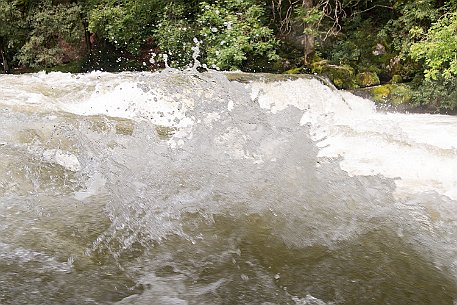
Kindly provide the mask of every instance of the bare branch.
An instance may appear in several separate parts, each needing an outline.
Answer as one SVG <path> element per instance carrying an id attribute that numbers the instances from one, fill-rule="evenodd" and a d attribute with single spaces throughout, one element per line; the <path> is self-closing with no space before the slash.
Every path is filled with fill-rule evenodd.
<path id="1" fill-rule="evenodd" d="M 297 21 L 293 19 L 294 10 L 300 6 L 310 10 L 313 7 L 319 9 L 322 13 L 322 17 L 314 25 L 307 25 L 317 29 L 320 27 L 324 19 L 332 20 L 332 25 L 327 29 L 324 40 L 328 38 L 332 33 L 339 32 L 341 29 L 340 22 L 341 18 L 346 16 L 341 0 L 321 0 L 313 6 L 309 0 L 272 0 L 272 5 L 274 18 L 279 20 L 279 29 L 282 34 L 288 34 L 292 29 L 292 24 Z"/>
<path id="2" fill-rule="evenodd" d="M 389 6 L 381 5 L 375 5 L 371 7 L 361 11 L 354 12 L 352 15 L 352 16 L 366 12 L 378 7 L 385 8 L 392 10 L 393 10 L 393 7 Z"/>

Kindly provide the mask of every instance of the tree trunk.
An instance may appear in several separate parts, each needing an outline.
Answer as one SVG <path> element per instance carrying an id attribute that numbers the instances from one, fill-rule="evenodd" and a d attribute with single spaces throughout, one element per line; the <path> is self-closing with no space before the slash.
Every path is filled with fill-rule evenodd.
<path id="1" fill-rule="evenodd" d="M 305 23 L 304 26 L 304 31 L 305 35 L 303 37 L 302 43 L 304 51 L 304 65 L 306 66 L 309 64 L 308 59 L 309 55 L 310 55 L 314 52 L 315 42 L 315 38 L 313 34 L 309 34 L 307 30 L 307 29 L 311 29 L 312 25 L 310 24 Z M 307 11 L 311 10 L 313 7 L 313 0 L 303 0 L 302 4 L 303 8 Z"/>
<path id="2" fill-rule="evenodd" d="M 89 26 L 88 18 L 87 13 L 86 13 L 83 11 L 81 11 L 80 16 L 81 21 L 84 31 L 84 35 L 86 51 L 86 55 L 89 56 L 91 55 L 92 51 L 92 45 L 90 37 L 91 36 L 88 28 Z M 83 8 L 84 3 L 81 3 L 81 8 Z M 78 3 L 82 1 L 77 1 Z"/>
<path id="3" fill-rule="evenodd" d="M 6 57 L 3 47 L 3 45 L 0 45 L 0 50 L 4 73 L 9 74 L 10 72 L 10 71 L 7 58 Z"/>
<path id="4" fill-rule="evenodd" d="M 88 23 L 87 21 L 83 21 L 84 33 L 86 47 L 86 51 L 89 56 L 91 55 L 92 51 L 92 46 L 90 37 L 90 33 L 88 29 Z"/>

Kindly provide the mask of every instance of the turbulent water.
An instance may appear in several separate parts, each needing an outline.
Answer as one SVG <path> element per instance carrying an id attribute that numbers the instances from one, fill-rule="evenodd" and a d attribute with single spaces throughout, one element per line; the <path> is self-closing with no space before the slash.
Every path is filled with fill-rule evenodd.
<path id="1" fill-rule="evenodd" d="M 381 113 L 368 101 L 328 87 L 317 79 L 299 78 L 271 81 L 268 76 L 246 76 L 250 81 L 230 81 L 222 73 L 166 70 L 160 73 L 37 74 L 0 77 L 0 304 L 264 304 L 324 305 L 329 304 L 457 304 L 457 117 L 420 114 Z"/>

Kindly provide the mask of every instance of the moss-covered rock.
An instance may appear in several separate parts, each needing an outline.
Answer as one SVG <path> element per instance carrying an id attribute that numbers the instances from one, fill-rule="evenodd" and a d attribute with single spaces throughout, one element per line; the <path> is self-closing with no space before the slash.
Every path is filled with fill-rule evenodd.
<path id="1" fill-rule="evenodd" d="M 413 95 L 413 93 L 410 87 L 406 85 L 403 85 L 400 84 L 396 85 L 391 85 L 393 88 L 391 90 L 390 98 L 392 102 L 392 104 L 397 105 L 408 103 L 410 103 L 412 99 Z"/>
<path id="2" fill-rule="evenodd" d="M 50 68 L 45 68 L 45 71 L 50 72 L 55 72 L 74 73 L 78 73 L 82 72 L 82 65 L 83 65 L 81 61 L 74 61 L 60 65 L 57 65 Z"/>
<path id="3" fill-rule="evenodd" d="M 313 73 L 321 74 L 324 71 L 325 67 L 329 65 L 329 64 L 328 60 L 315 60 L 317 61 L 313 61 L 310 65 L 310 67 Z"/>
<path id="4" fill-rule="evenodd" d="M 390 94 L 390 90 L 388 86 L 389 85 L 381 85 L 383 86 L 378 86 L 371 89 L 369 92 L 372 99 L 374 101 L 378 103 L 383 103 L 387 102 L 387 100 Z"/>
<path id="5" fill-rule="evenodd" d="M 315 73 L 327 76 L 330 80 L 337 88 L 342 89 L 353 89 L 358 87 L 357 83 L 356 83 L 354 70 L 351 66 L 345 65 L 341 66 L 328 64 L 328 62 L 324 60 L 312 63 L 311 68 L 312 72 Z"/>
<path id="6" fill-rule="evenodd" d="M 390 104 L 394 106 L 397 106 L 411 102 L 413 93 L 410 87 L 406 85 L 402 84 L 389 84 L 373 87 L 369 92 L 371 97 L 373 101 L 377 103 L 381 103 Z"/>
<path id="7" fill-rule="evenodd" d="M 378 75 L 374 72 L 361 72 L 363 73 L 358 73 L 356 76 L 356 82 L 358 86 L 363 87 L 368 87 L 378 85 L 380 84 L 380 81 Z"/>
<path id="8" fill-rule="evenodd" d="M 391 83 L 394 84 L 400 83 L 403 82 L 403 79 L 401 75 L 396 74 L 392 76 Z"/>
<path id="9" fill-rule="evenodd" d="M 303 67 L 297 67 L 299 68 L 295 68 L 285 71 L 284 74 L 299 74 L 303 72 Z"/>
<path id="10" fill-rule="evenodd" d="M 224 76 L 225 75 L 229 81 L 234 81 L 242 83 L 249 83 L 254 81 L 258 81 L 268 83 L 280 81 L 290 80 L 303 79 L 316 79 L 315 75 L 305 74 L 282 74 L 260 73 L 256 73 L 234 72 L 224 72 Z"/>

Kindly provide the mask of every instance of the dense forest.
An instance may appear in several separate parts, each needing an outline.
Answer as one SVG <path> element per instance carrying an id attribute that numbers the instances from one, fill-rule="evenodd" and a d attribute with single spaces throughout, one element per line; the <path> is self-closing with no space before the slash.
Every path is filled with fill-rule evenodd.
<path id="1" fill-rule="evenodd" d="M 0 0 L 0 61 L 3 73 L 16 73 L 42 70 L 80 72 L 94 70 L 113 71 L 136 70 L 155 70 L 165 66 L 182 67 L 193 63 L 192 56 L 199 52 L 199 60 L 205 68 L 257 72 L 294 73 L 315 73 L 326 75 L 338 88 L 351 89 L 382 84 L 374 93 L 381 99 L 390 95 L 433 110 L 446 111 L 457 108 L 457 0 L 191 0 Z"/>

